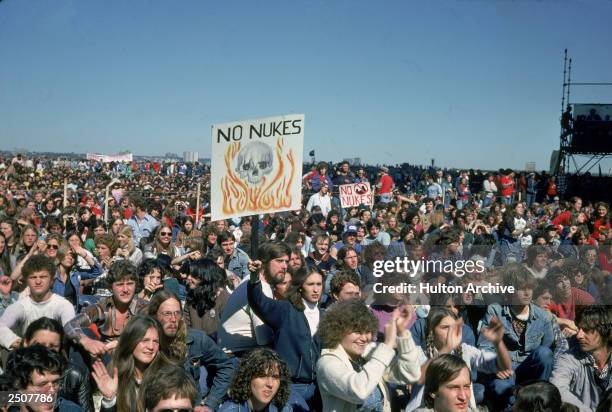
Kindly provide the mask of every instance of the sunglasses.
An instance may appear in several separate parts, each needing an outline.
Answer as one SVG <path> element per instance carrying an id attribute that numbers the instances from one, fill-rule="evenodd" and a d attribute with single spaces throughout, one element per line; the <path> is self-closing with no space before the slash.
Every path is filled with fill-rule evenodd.
<path id="1" fill-rule="evenodd" d="M 53 244 L 49 244 L 48 243 L 47 248 L 51 249 L 55 249 L 55 250 L 59 249 L 59 245 Z"/>
<path id="2" fill-rule="evenodd" d="M 0 285 L 6 286 L 10 284 L 11 282 L 11 280 L 10 279 L 7 279 L 0 281 Z"/>
<path id="3" fill-rule="evenodd" d="M 160 236 L 170 236 L 173 234 L 170 232 L 160 232 Z"/>

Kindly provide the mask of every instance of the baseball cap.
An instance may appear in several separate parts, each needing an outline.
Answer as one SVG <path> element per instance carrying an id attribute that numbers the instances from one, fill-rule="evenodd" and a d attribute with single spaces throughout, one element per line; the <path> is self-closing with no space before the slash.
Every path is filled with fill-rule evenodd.
<path id="1" fill-rule="evenodd" d="M 356 235 L 357 233 L 357 226 L 355 225 L 347 225 L 347 226 L 343 234 L 344 235 L 352 234 Z"/>

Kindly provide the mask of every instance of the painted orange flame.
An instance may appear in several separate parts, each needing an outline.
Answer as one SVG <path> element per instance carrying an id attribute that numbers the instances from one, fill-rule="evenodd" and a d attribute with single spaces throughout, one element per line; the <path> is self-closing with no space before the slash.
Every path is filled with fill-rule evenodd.
<path id="1" fill-rule="evenodd" d="M 291 188 L 295 175 L 295 161 L 292 150 L 283 156 L 283 146 L 284 142 L 282 138 L 278 138 L 276 146 L 277 171 L 273 179 L 267 184 L 266 176 L 262 177 L 262 182 L 253 188 L 234 173 L 232 165 L 240 150 L 240 142 L 231 143 L 228 147 L 224 159 L 227 175 L 221 179 L 221 188 L 223 196 L 223 205 L 222 210 L 225 215 L 232 215 L 245 212 L 262 213 L 288 209 L 292 202 Z M 288 167 L 284 166 L 286 161 Z"/>

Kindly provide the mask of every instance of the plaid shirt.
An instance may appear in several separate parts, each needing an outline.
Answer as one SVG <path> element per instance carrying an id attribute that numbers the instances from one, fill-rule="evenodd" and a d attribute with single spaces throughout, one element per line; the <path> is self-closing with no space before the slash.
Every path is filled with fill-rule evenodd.
<path id="1" fill-rule="evenodd" d="M 103 341 L 111 341 L 117 339 L 122 331 L 114 333 L 113 325 L 116 324 L 116 315 L 115 304 L 112 296 L 98 301 L 96 304 L 85 307 L 80 314 L 65 325 L 65 332 L 68 338 L 74 341 L 78 341 L 83 333 L 83 328 L 87 328 L 94 324 L 97 326 Z M 148 302 L 135 296 L 132 300 L 128 309 L 128 318 L 142 312 L 147 308 Z"/>

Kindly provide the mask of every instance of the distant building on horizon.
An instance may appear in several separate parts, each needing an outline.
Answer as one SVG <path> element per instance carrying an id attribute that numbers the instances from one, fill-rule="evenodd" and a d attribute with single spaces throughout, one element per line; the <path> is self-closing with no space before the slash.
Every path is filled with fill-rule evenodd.
<path id="1" fill-rule="evenodd" d="M 183 154 L 183 161 L 186 162 L 197 162 L 199 157 L 199 153 L 195 151 L 184 151 Z"/>

